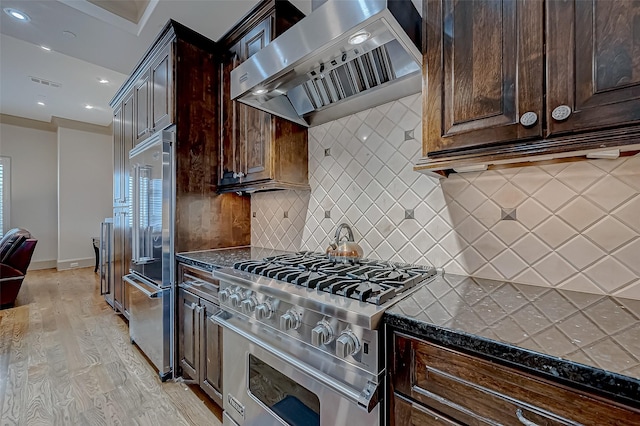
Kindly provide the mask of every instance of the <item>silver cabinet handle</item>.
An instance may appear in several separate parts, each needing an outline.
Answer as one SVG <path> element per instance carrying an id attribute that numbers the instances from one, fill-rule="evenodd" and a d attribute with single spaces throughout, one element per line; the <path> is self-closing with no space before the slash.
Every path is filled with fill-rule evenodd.
<path id="1" fill-rule="evenodd" d="M 238 178 L 239 176 L 239 174 L 235 172 L 233 174 L 233 178 Z"/>
<path id="2" fill-rule="evenodd" d="M 567 105 L 560 105 L 553 109 L 552 114 L 552 118 L 557 121 L 563 121 L 567 119 L 571 114 L 572 112 L 571 108 Z"/>
<path id="3" fill-rule="evenodd" d="M 523 425 L 528 426 L 538 426 L 536 423 L 532 422 L 525 418 L 521 409 L 519 407 L 516 411 L 516 415 L 518 419 Z"/>
<path id="4" fill-rule="evenodd" d="M 535 125 L 538 120 L 538 116 L 535 112 L 531 111 L 524 113 L 520 118 L 520 124 L 525 127 L 530 127 L 534 125 Z"/>

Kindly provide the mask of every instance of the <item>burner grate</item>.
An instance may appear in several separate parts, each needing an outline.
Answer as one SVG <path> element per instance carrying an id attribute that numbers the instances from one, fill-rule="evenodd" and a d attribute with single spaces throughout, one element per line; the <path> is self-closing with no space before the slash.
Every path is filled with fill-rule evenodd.
<path id="1" fill-rule="evenodd" d="M 431 268 L 408 264 L 404 264 L 365 259 L 352 263 L 341 263 L 329 260 L 325 254 L 301 251 L 296 253 L 267 257 L 261 261 L 257 260 L 238 262 L 232 266 L 236 269 L 257 274 L 296 285 L 368 303 L 379 305 L 384 303 L 429 277 L 434 275 L 435 271 Z"/>

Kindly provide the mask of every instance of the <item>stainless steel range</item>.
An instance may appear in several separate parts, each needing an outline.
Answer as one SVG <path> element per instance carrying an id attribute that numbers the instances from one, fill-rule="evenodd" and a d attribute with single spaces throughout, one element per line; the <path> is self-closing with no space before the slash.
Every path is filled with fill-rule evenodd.
<path id="1" fill-rule="evenodd" d="M 329 260 L 325 254 L 300 252 L 253 261 L 239 262 L 232 268 L 214 270 L 213 275 L 220 280 L 219 296 L 222 310 L 216 320 L 223 328 L 224 421 L 224 425 L 336 425 L 348 422 L 350 426 L 379 424 L 383 413 L 377 397 L 383 393 L 385 372 L 384 351 L 380 323 L 385 310 L 420 284 L 436 275 L 435 268 L 363 259 L 354 263 L 339 263 Z"/>

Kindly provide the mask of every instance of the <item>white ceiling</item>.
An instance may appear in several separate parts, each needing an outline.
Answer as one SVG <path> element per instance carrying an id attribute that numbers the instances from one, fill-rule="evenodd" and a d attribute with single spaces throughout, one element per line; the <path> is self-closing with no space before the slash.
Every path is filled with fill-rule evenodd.
<path id="1" fill-rule="evenodd" d="M 113 113 L 107 104 L 169 18 L 173 19 L 214 40 L 218 39 L 259 1 L 256 0 L 149 0 L 147 8 L 136 23 L 96 6 L 102 2 L 79 0 L 0 0 L 1 8 L 13 7 L 30 15 L 31 21 L 26 23 L 16 22 L 4 13 L 0 14 L 0 113 L 49 122 L 53 116 L 101 125 L 110 125 Z M 311 0 L 291 0 L 304 13 L 310 12 Z M 32 82 L 31 76 L 59 83 L 61 87 L 55 88 Z M 98 83 L 99 78 L 109 79 L 108 85 Z M 40 49 L 41 44 L 51 48 L 50 52 Z M 86 104 L 95 105 L 93 110 L 84 109 Z M 76 37 L 64 35 L 65 30 L 74 33 Z M 38 106 L 38 100 L 45 102 L 45 106 Z M 118 3 L 125 0 L 111 0 Z"/>

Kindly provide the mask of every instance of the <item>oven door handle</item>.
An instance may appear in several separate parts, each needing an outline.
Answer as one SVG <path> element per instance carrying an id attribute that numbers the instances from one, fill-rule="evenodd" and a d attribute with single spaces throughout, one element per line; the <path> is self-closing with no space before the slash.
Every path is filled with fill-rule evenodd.
<path id="1" fill-rule="evenodd" d="M 214 322 L 227 329 L 234 332 L 254 344 L 271 353 L 292 366 L 340 394 L 351 402 L 357 405 L 364 410 L 371 412 L 378 402 L 378 385 L 369 380 L 363 391 L 358 391 L 346 386 L 327 375 L 301 362 L 295 358 L 280 350 L 262 341 L 227 321 L 224 316 L 230 315 L 224 311 L 220 311 L 214 317 Z"/>

